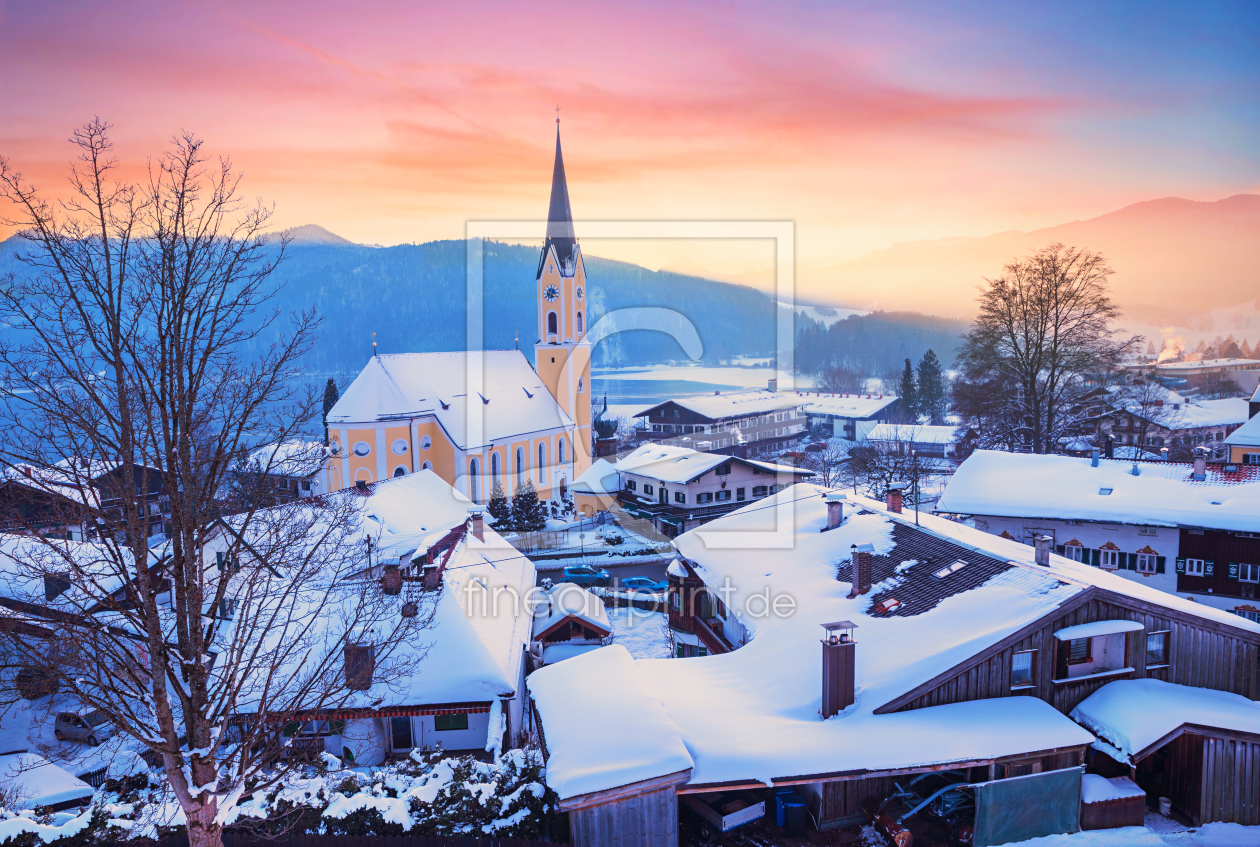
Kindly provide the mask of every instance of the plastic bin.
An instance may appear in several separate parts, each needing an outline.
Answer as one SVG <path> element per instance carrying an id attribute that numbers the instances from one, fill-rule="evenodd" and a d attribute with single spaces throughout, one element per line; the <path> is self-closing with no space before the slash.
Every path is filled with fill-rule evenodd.
<path id="1" fill-rule="evenodd" d="M 789 800 L 784 803 L 785 815 L 785 829 L 788 835 L 796 837 L 805 835 L 809 820 L 808 808 L 803 801 L 795 800 Z"/>

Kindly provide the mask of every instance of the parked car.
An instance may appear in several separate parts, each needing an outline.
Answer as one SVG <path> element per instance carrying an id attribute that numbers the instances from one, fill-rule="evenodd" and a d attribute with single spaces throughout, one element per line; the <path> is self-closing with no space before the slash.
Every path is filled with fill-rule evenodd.
<path id="1" fill-rule="evenodd" d="M 663 593 L 668 590 L 668 583 L 664 581 L 659 581 L 651 579 L 647 577 L 631 577 L 621 581 L 621 586 L 626 590 L 632 592 Z"/>
<path id="2" fill-rule="evenodd" d="M 612 578 L 607 570 L 584 565 L 564 567 L 564 580 L 582 586 L 607 586 Z"/>
<path id="3" fill-rule="evenodd" d="M 103 712 L 97 710 L 81 715 L 68 712 L 58 713 L 55 722 L 54 735 L 59 740 L 83 741 L 92 746 L 96 746 L 113 735 L 114 728 Z"/>

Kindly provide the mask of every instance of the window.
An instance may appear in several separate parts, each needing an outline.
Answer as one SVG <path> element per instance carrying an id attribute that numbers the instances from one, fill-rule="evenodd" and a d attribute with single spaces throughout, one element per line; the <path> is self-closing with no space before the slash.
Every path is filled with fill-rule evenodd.
<path id="1" fill-rule="evenodd" d="M 707 503 L 713 501 L 713 492 L 701 492 L 697 494 L 696 501 L 698 503 Z"/>
<path id="2" fill-rule="evenodd" d="M 637 489 L 637 482 L 631 478 L 626 481 L 626 486 L 627 490 L 634 491 Z"/>
<path id="3" fill-rule="evenodd" d="M 426 460 L 422 464 L 421 470 L 432 470 L 433 466 L 431 461 Z"/>
<path id="4" fill-rule="evenodd" d="M 578 311 L 576 314 L 576 327 L 578 335 L 581 335 L 584 331 L 584 320 L 582 311 Z M 581 393 L 580 389 L 578 393 Z"/>
<path id="5" fill-rule="evenodd" d="M 393 474 L 395 478 L 401 477 L 406 475 L 407 469 L 403 466 L 398 466 L 395 470 Z"/>
<path id="6" fill-rule="evenodd" d="M 1036 650 L 1015 652 L 1012 657 L 1011 672 L 1011 689 L 1036 687 Z"/>
<path id="7" fill-rule="evenodd" d="M 1247 563 L 1238 563 L 1238 578 L 1240 582 L 1249 583 L 1260 583 L 1260 565 Z"/>
<path id="8" fill-rule="evenodd" d="M 397 455 L 403 455 L 408 452 L 409 446 L 406 439 L 397 439 L 392 442 L 391 448 L 392 452 Z"/>
<path id="9" fill-rule="evenodd" d="M 390 719 L 391 724 L 392 750 L 409 750 L 413 749 L 411 717 L 394 717 Z"/>
<path id="10" fill-rule="evenodd" d="M 469 726 L 468 716 L 467 712 L 447 715 L 435 715 L 435 731 L 444 731 L 467 730 Z"/>
<path id="11" fill-rule="evenodd" d="M 1204 576 L 1204 559 L 1193 559 L 1187 558 L 1185 561 L 1185 575 L 1190 576 Z"/>
<path id="12" fill-rule="evenodd" d="M 672 591 L 670 594 L 670 605 L 672 610 L 677 613 L 680 612 L 681 607 L 680 594 L 676 591 Z"/>
<path id="13" fill-rule="evenodd" d="M 768 487 L 763 485 L 764 486 L 754 486 L 752 489 L 752 495 L 754 498 L 759 497 L 764 497 L 768 495 Z"/>
<path id="14" fill-rule="evenodd" d="M 563 464 L 566 460 L 566 441 L 562 438 L 558 440 L 557 451 L 558 463 Z"/>
<path id="15" fill-rule="evenodd" d="M 1068 664 L 1078 664 L 1090 662 L 1092 660 L 1091 649 L 1091 638 L 1079 638 L 1067 642 L 1067 650 Z"/>
<path id="16" fill-rule="evenodd" d="M 546 442 L 540 442 L 538 446 L 538 478 L 540 482 L 544 480 L 544 470 L 546 466 Z"/>
<path id="17" fill-rule="evenodd" d="M 1138 534 L 1145 536 L 1157 536 L 1157 531 L 1155 527 L 1148 527 L 1144 526 L 1138 528 Z"/>
<path id="18" fill-rule="evenodd" d="M 480 501 L 479 495 L 478 476 L 479 467 L 476 459 L 470 459 L 468 473 L 468 487 L 470 499 L 475 503 Z"/>
<path id="19" fill-rule="evenodd" d="M 1146 668 L 1169 665 L 1170 649 L 1170 631 L 1156 631 L 1148 634 L 1146 641 Z"/>
<path id="20" fill-rule="evenodd" d="M 499 482 L 500 472 L 500 460 L 498 452 L 493 452 L 491 456 L 491 477 L 493 482 Z"/>
<path id="21" fill-rule="evenodd" d="M 942 579 L 964 568 L 968 563 L 962 560 L 959 560 L 936 571 L 933 575 L 938 579 Z"/>
<path id="22" fill-rule="evenodd" d="M 1136 569 L 1139 573 L 1147 573 L 1152 574 L 1156 573 L 1156 562 L 1157 556 L 1153 554 L 1139 553 L 1135 555 L 1137 560 Z"/>
<path id="23" fill-rule="evenodd" d="M 423 450 L 429 450 L 432 444 L 432 440 L 429 435 L 425 435 L 420 437 L 420 448 Z"/>
<path id="24" fill-rule="evenodd" d="M 1089 557 L 1084 547 L 1077 545 L 1065 545 L 1063 549 L 1063 555 L 1067 558 L 1079 562 L 1088 562 Z"/>
<path id="25" fill-rule="evenodd" d="M 524 482 L 524 474 L 525 470 L 524 461 L 524 454 L 522 448 L 517 448 L 515 457 L 516 463 L 516 481 L 517 485 L 522 485 Z"/>
<path id="26" fill-rule="evenodd" d="M 644 494 L 648 495 L 652 495 L 654 492 L 654 486 L 646 482 L 643 487 Z"/>
<path id="27" fill-rule="evenodd" d="M 1100 566 L 1105 569 L 1117 569 L 1119 566 L 1119 551 L 1103 549 L 1100 552 Z"/>
<path id="28" fill-rule="evenodd" d="M 724 489 L 716 492 L 716 500 L 721 501 L 731 501 L 731 491 Z"/>
<path id="29" fill-rule="evenodd" d="M 367 442 L 359 441 L 354 445 L 353 452 L 358 456 L 365 457 L 371 453 L 371 447 Z"/>
<path id="30" fill-rule="evenodd" d="M 736 501 L 743 501 L 746 499 L 745 492 L 745 488 L 736 488 Z"/>
<path id="31" fill-rule="evenodd" d="M 674 498 L 675 502 L 680 503 L 686 503 L 686 496 L 685 492 L 675 491 Z"/>
<path id="32" fill-rule="evenodd" d="M 368 690 L 371 686 L 374 673 L 374 649 L 372 645 L 359 645 L 347 644 L 344 649 L 344 663 L 347 688 L 351 690 Z"/>
<path id="33" fill-rule="evenodd" d="M 547 330 L 548 334 L 558 334 L 558 320 L 556 312 L 549 312 L 547 318 Z"/>

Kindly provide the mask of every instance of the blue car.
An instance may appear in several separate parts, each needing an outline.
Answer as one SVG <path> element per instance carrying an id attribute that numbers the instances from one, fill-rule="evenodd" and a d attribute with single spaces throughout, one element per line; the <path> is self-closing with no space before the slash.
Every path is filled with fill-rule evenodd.
<path id="1" fill-rule="evenodd" d="M 607 586 L 610 581 L 610 575 L 607 570 L 585 565 L 564 567 L 563 573 L 565 581 L 581 586 Z"/>
<path id="2" fill-rule="evenodd" d="M 644 577 L 631 577 L 621 581 L 620 585 L 625 590 L 631 592 L 663 593 L 668 590 L 668 583 L 664 581 L 659 581 Z"/>

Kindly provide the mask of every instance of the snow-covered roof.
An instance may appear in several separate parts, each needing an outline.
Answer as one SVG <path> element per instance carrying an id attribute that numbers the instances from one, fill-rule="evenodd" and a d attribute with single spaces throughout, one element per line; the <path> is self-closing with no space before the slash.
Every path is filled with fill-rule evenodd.
<path id="1" fill-rule="evenodd" d="M 833 394 L 805 394 L 801 400 L 804 409 L 808 414 L 860 419 L 874 416 L 896 402 L 897 397 L 889 395 Z"/>
<path id="2" fill-rule="evenodd" d="M 1184 724 L 1190 724 L 1260 735 L 1260 704 L 1234 693 L 1180 685 L 1150 678 L 1110 682 L 1089 696 L 1070 713 L 1070 717 L 1089 728 L 1127 757 L 1139 754 Z"/>
<path id="3" fill-rule="evenodd" d="M 907 443 L 954 444 L 958 439 L 960 426 L 948 426 L 886 424 L 877 424 L 866 434 L 866 439 L 872 441 L 898 441 Z"/>
<path id="4" fill-rule="evenodd" d="M 574 617 L 608 634 L 613 631 L 602 600 L 586 589 L 571 583 L 562 583 L 551 591 L 545 604 L 540 604 L 534 619 L 533 634 L 537 637 L 568 617 Z"/>
<path id="5" fill-rule="evenodd" d="M 81 799 L 86 800 L 93 796 L 95 790 L 89 785 L 42 756 L 26 752 L 0 756 L 0 782 L 11 787 L 11 793 L 18 800 L 15 810 L 28 809 Z"/>
<path id="6" fill-rule="evenodd" d="M 0 534 L 0 598 L 71 614 L 85 613 L 107 600 L 124 585 L 124 578 L 134 577 L 131 554 L 127 549 L 117 550 L 97 542 L 38 538 L 26 535 Z M 61 586 L 65 589 L 54 598 L 48 598 L 46 577 L 69 572 L 73 569 L 77 577 Z M 126 567 L 125 573 L 120 573 L 119 561 Z"/>
<path id="7" fill-rule="evenodd" d="M 542 653 L 542 660 L 545 665 L 549 665 L 575 657 L 600 648 L 602 644 L 590 642 L 560 642 L 544 646 Z"/>
<path id="8" fill-rule="evenodd" d="M 597 458 L 590 467 L 576 478 L 570 486 L 570 490 L 577 493 L 614 494 L 620 490 L 620 478 L 617 472 L 617 467 L 604 458 Z"/>
<path id="9" fill-rule="evenodd" d="M 1236 397 L 1219 399 L 1194 401 L 1183 404 L 1180 410 L 1173 412 L 1166 422 L 1161 421 L 1161 425 L 1173 430 L 1240 424 L 1248 420 L 1248 400 Z"/>
<path id="10" fill-rule="evenodd" d="M 561 800 L 689 770 L 695 764 L 677 728 L 641 671 L 645 663 L 635 661 L 624 647 L 614 644 L 538 670 L 528 678 L 528 685 L 544 727 L 547 754 L 547 782 Z"/>
<path id="11" fill-rule="evenodd" d="M 324 448 L 321 442 L 294 438 L 256 449 L 249 455 L 249 465 L 256 465 L 258 469 L 271 474 L 295 477 L 307 477 L 319 472 L 324 465 L 325 455 Z"/>
<path id="12" fill-rule="evenodd" d="M 617 470 L 652 478 L 668 483 L 684 484 L 692 481 L 726 462 L 751 466 L 776 474 L 801 476 L 811 476 L 813 471 L 722 454 L 696 451 L 689 448 L 652 445 L 643 445 L 613 467 Z"/>
<path id="13" fill-rule="evenodd" d="M 1096 774 L 1083 774 L 1081 785 L 1081 802 L 1087 804 L 1097 803 L 1134 797 L 1145 797 L 1146 792 L 1127 777 L 1118 777 L 1109 779 Z"/>
<path id="14" fill-rule="evenodd" d="M 1260 360 L 1239 358 L 1220 358 L 1216 359 L 1159 363 L 1156 370 L 1165 371 L 1173 371 L 1192 370 L 1204 368 L 1233 368 L 1260 365 Z"/>
<path id="15" fill-rule="evenodd" d="M 802 396 L 792 392 L 774 392 L 764 389 L 751 390 L 678 398 L 649 408 L 635 414 L 635 418 L 646 416 L 670 403 L 713 421 L 754 415 L 761 415 L 798 407 L 802 402 Z"/>
<path id="16" fill-rule="evenodd" d="M 327 417 L 330 425 L 398 421 L 432 414 L 459 448 L 469 449 L 523 434 L 573 426 L 571 418 L 563 411 L 520 350 L 388 354 L 373 357 L 339 399 Z M 469 412 L 482 416 L 482 444 L 466 444 Z M 468 373 L 470 369 L 483 380 L 481 390 L 469 397 Z"/>
<path id="17" fill-rule="evenodd" d="M 1093 586 L 1229 626 L 1255 637 L 1260 625 L 1053 554 L 1050 567 L 1035 565 L 1033 548 L 932 515 L 920 515 L 921 528 L 870 500 L 849 494 L 847 502 L 862 509 L 828 532 L 825 489 L 803 483 L 679 536 L 674 543 L 708 585 L 723 586 L 725 603 L 752 638 L 734 652 L 684 660 L 645 660 L 637 662 L 645 694 L 661 702 L 695 762 L 692 784 L 757 781 L 848 771 L 881 770 L 999 757 L 1092 743 L 1093 736 L 1040 699 L 1019 697 L 974 701 L 901 712 L 876 712 L 1050 613 Z M 856 622 L 855 704 L 830 720 L 820 721 L 821 684 L 818 643 L 824 622 L 839 620 Z M 792 546 L 768 551 L 749 544 L 714 543 L 714 532 L 772 532 L 778 520 L 792 521 Z M 850 599 L 849 562 L 853 545 L 872 545 L 874 585 L 869 593 Z M 553 698 L 553 710 L 542 718 L 550 749 L 557 750 L 550 726 L 571 719 L 561 692 L 541 680 L 530 689 Z M 767 613 L 752 597 L 791 597 L 794 604 L 786 614 Z M 585 738 L 586 750 L 565 749 L 565 753 L 594 768 L 603 749 Z M 592 676 L 605 651 L 582 657 Z M 602 713 L 610 700 L 582 704 L 583 712 Z M 896 610 L 883 611 L 877 604 L 893 598 L 904 601 Z M 788 506 L 786 516 L 767 505 Z M 939 576 L 948 564 L 966 563 Z"/>
<path id="18" fill-rule="evenodd" d="M 1220 466 L 1209 466 L 1204 482 L 1192 481 L 1193 465 L 1169 462 L 1138 463 L 1139 476 L 1132 475 L 1133 462 L 1103 459 L 1093 468 L 1091 459 L 1052 455 L 1019 454 L 980 450 L 966 459 L 949 481 L 936 510 L 960 514 L 1097 521 L 1146 525 L 1203 527 L 1234 531 L 1260 531 L 1260 468 L 1240 465 L 1235 472 L 1227 472 Z"/>
<path id="19" fill-rule="evenodd" d="M 1225 438 L 1225 444 L 1240 446 L 1260 446 L 1260 415 L 1256 415 L 1249 420 Z"/>

